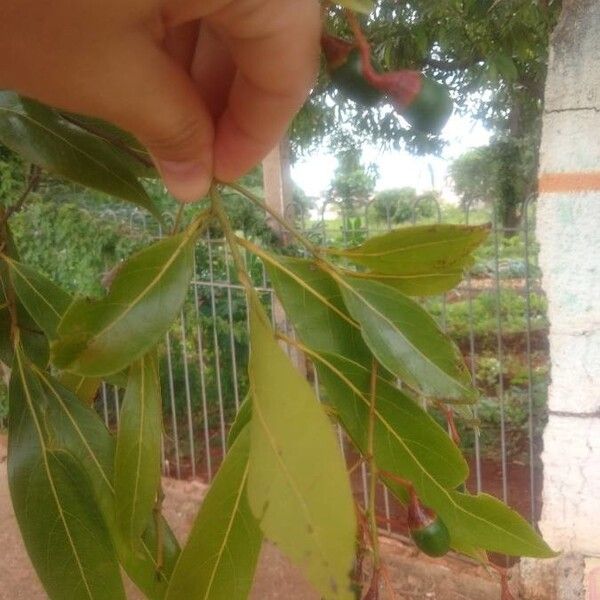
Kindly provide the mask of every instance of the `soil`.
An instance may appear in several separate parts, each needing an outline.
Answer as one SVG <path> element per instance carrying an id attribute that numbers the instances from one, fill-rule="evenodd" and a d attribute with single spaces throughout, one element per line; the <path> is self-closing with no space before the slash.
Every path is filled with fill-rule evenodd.
<path id="1" fill-rule="evenodd" d="M 382 538 L 381 545 L 384 568 L 381 583 L 382 590 L 388 585 L 392 586 L 396 600 L 413 599 L 452 600 L 492 600 L 500 597 L 500 587 L 497 580 L 493 578 L 481 567 L 453 556 L 434 560 L 419 553 L 412 547 L 393 539 Z M 29 561 L 18 530 L 9 495 L 6 471 L 6 439 L 0 436 L 0 547 L 4 548 L 4 555 L 0 565 L 0 600 L 42 600 L 47 598 L 40 585 Z M 300 572 L 294 567 L 270 544 L 264 544 L 250 600 L 320 600 L 318 596 L 304 580 Z M 179 539 L 183 541 L 191 526 L 198 508 L 208 488 L 200 481 L 185 481 L 165 479 L 163 483 L 165 494 L 164 510 L 166 517 Z M 131 585 L 127 587 L 130 598 L 141 598 Z M 382 591 L 382 600 L 392 597 L 387 591 Z"/>

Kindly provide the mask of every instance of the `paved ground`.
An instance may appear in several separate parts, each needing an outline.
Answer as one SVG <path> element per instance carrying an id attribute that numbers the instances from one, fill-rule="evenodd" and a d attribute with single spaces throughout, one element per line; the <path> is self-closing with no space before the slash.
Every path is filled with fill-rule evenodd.
<path id="1" fill-rule="evenodd" d="M 388 573 L 388 579 L 393 582 L 396 600 L 412 599 L 427 600 L 494 600 L 500 597 L 499 585 L 490 579 L 482 569 L 455 559 L 439 561 L 433 561 L 394 541 L 383 539 L 382 550 Z M 43 600 L 47 598 L 42 589 L 30 564 L 20 537 L 10 502 L 6 475 L 5 446 L 4 440 L 0 437 L 0 546 L 3 550 L 3 559 L 0 563 L 0 600 Z M 262 553 L 251 600 L 319 600 L 319 596 L 305 583 L 300 573 L 294 568 L 272 547 L 265 545 Z M 165 480 L 165 514 L 179 539 L 184 540 L 206 488 L 201 482 Z M 381 600 L 391 598 L 390 594 L 382 593 Z M 132 599 L 138 595 L 132 592 Z"/>

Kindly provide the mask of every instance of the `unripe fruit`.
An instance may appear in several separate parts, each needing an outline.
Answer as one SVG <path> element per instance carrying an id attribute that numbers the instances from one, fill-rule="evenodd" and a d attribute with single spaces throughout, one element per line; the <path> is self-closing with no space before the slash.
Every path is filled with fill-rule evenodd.
<path id="1" fill-rule="evenodd" d="M 377 104 L 382 98 L 383 94 L 369 83 L 365 77 L 359 48 L 353 44 L 344 40 L 323 34 L 321 42 L 326 59 L 328 69 L 332 82 L 342 95 L 365 107 L 371 107 Z"/>
<path id="2" fill-rule="evenodd" d="M 343 95 L 366 107 L 374 106 L 384 97 L 388 98 L 392 104 L 413 128 L 425 132 L 435 134 L 439 133 L 449 119 L 453 109 L 453 104 L 446 87 L 415 70 L 403 70 L 381 73 L 371 64 L 368 48 L 361 50 L 358 45 L 329 35 L 322 35 L 321 43 L 332 82 Z"/>
<path id="3" fill-rule="evenodd" d="M 442 520 L 438 517 L 436 513 L 421 503 L 413 490 L 408 508 L 408 524 L 411 536 L 418 548 L 426 554 L 433 557 L 439 557 L 444 555 L 449 551 L 451 542 L 449 532 Z"/>

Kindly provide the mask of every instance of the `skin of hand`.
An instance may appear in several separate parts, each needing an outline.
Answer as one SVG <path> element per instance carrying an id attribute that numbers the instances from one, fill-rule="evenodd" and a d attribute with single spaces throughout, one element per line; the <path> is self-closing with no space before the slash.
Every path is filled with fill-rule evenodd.
<path id="1" fill-rule="evenodd" d="M 213 177 L 223 181 L 234 181 L 259 162 L 277 142 L 311 90 L 318 66 L 320 25 L 318 0 L 52 0 L 1 0 L 0 5 L 0 88 L 13 90 L 59 108 L 106 119 L 133 133 L 149 149 L 168 188 L 182 202 L 194 201 L 206 193 Z"/>

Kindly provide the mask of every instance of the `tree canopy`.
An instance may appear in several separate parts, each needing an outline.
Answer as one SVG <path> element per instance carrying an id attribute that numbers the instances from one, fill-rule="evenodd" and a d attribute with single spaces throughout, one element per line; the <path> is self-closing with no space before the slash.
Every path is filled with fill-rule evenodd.
<path id="1" fill-rule="evenodd" d="M 482 121 L 496 133 L 508 133 L 519 138 L 531 134 L 535 140 L 538 132 L 546 70 L 549 36 L 557 20 L 561 5 L 560 0 L 448 0 L 444 2 L 421 0 L 399 3 L 394 0 L 377 0 L 371 16 L 364 19 L 363 26 L 372 47 L 375 61 L 385 70 L 405 68 L 421 70 L 450 87 L 457 112 L 467 113 Z M 357 143 L 368 141 L 387 146 L 405 146 L 414 152 L 430 152 L 441 148 L 439 139 L 412 131 L 386 104 L 374 109 L 362 109 L 330 88 L 327 75 L 323 73 L 308 102 L 292 127 L 292 141 L 296 152 L 302 152 L 336 136 L 340 129 Z M 342 10 L 333 7 L 329 12 L 329 28 L 335 34 L 351 38 Z"/>

